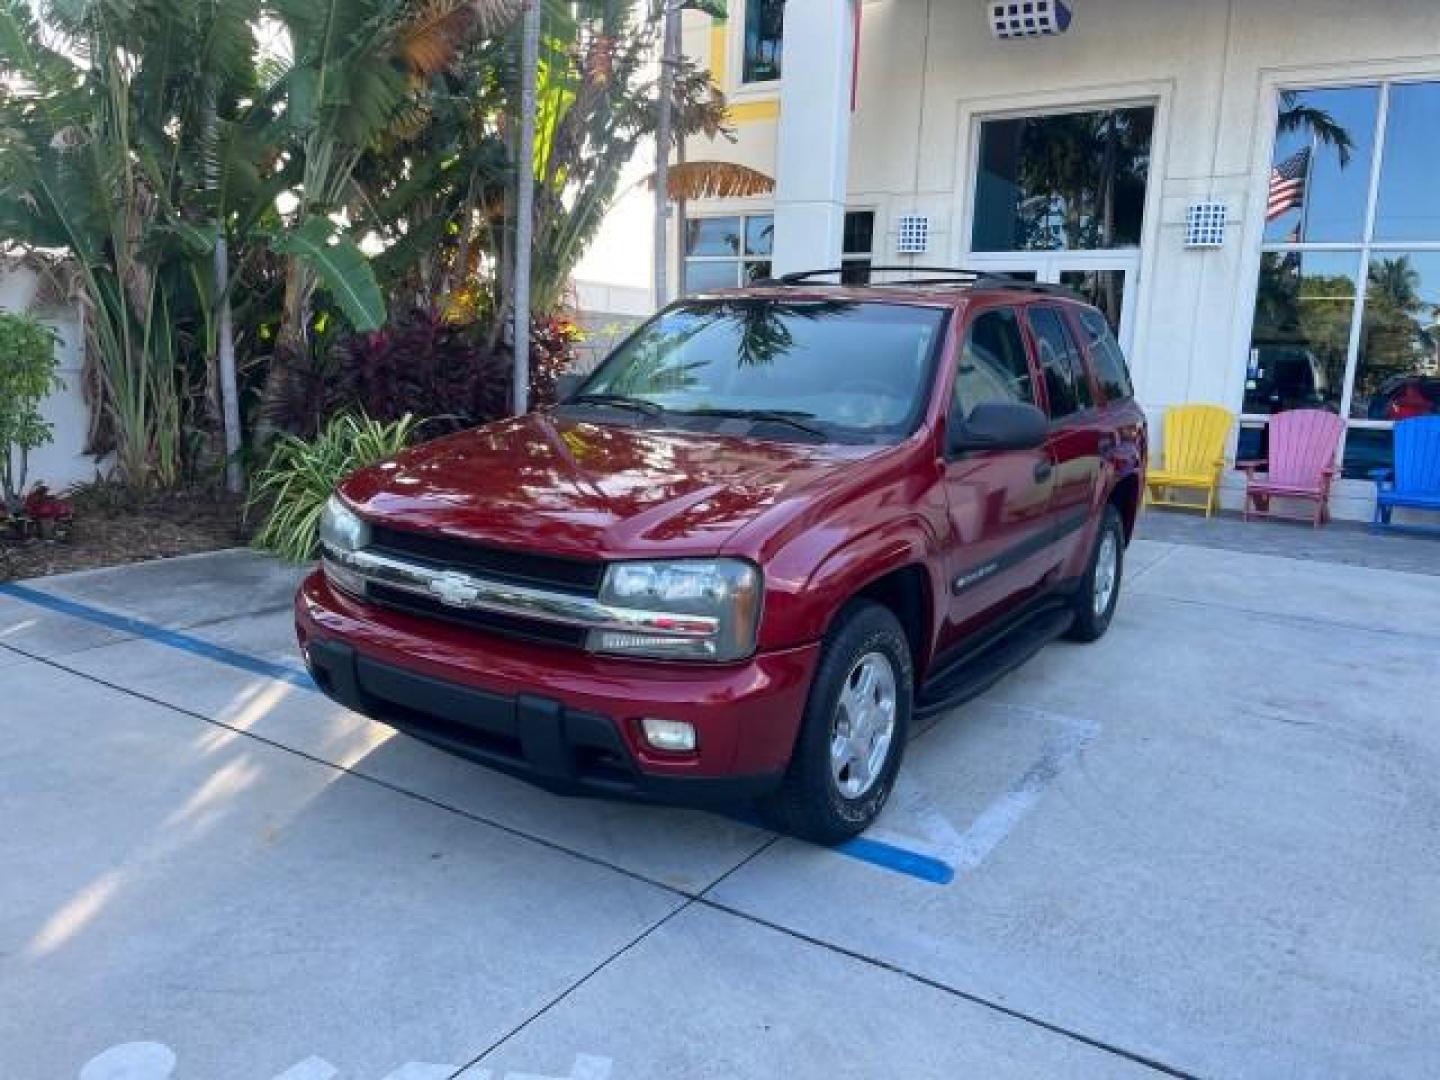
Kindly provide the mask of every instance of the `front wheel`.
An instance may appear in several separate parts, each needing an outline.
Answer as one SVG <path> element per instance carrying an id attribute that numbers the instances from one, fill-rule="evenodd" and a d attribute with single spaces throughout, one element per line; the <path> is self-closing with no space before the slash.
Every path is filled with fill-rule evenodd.
<path id="1" fill-rule="evenodd" d="M 846 607 L 827 634 L 792 760 L 781 788 L 763 806 L 780 830 L 820 843 L 837 843 L 865 830 L 879 815 L 891 791 L 904 749 L 912 705 L 913 666 L 907 638 L 898 620 L 887 608 L 869 601 L 857 601 Z"/>
<path id="2" fill-rule="evenodd" d="M 1067 634 L 1070 639 L 1082 642 L 1093 642 L 1106 634 L 1120 594 L 1124 554 L 1124 527 L 1119 513 L 1113 504 L 1106 505 L 1090 561 L 1073 601 L 1075 618 Z"/>

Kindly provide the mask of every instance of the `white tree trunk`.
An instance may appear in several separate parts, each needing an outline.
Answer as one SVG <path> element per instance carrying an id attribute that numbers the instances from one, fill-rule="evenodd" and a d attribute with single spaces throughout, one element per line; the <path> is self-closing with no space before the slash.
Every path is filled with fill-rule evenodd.
<path id="1" fill-rule="evenodd" d="M 540 33 L 541 0 L 527 0 L 522 30 L 520 135 L 516 151 L 517 185 L 516 211 L 517 215 L 513 319 L 514 377 L 512 404 L 515 415 L 523 415 L 529 409 L 530 363 L 530 295 L 534 208 L 534 153 L 536 118 L 536 89 Z"/>
<path id="2" fill-rule="evenodd" d="M 219 304 L 216 312 L 218 368 L 226 457 L 226 490 L 234 495 L 244 491 L 244 471 L 239 457 L 242 440 L 234 346 L 232 310 L 229 293 L 228 249 L 223 223 L 217 223 L 214 257 L 214 285 Z"/>
<path id="3" fill-rule="evenodd" d="M 663 306 L 669 299 L 668 268 L 668 183 L 669 161 L 672 141 L 674 85 L 680 50 L 681 15 L 678 0 L 664 0 L 663 42 L 658 87 L 655 178 L 654 259 L 654 300 L 657 307 Z"/>

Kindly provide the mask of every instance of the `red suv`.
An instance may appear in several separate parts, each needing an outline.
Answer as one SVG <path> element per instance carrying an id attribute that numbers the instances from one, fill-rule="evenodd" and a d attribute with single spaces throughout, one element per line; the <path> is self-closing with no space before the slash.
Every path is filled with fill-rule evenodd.
<path id="1" fill-rule="evenodd" d="M 804 275 L 673 303 L 633 334 L 559 406 L 431 442 L 349 477 L 325 510 L 322 562 L 297 595 L 298 638 L 315 681 L 338 702 L 443 748 L 556 789 L 687 802 L 759 798 L 782 828 L 824 842 L 858 833 L 878 815 L 892 787 L 912 720 L 972 697 L 1060 634 L 1088 642 L 1104 634 L 1117 602 L 1123 557 L 1142 489 L 1147 433 L 1120 351 L 1103 316 L 1069 292 L 1010 279 L 951 270 L 897 284 L 840 288 Z"/>

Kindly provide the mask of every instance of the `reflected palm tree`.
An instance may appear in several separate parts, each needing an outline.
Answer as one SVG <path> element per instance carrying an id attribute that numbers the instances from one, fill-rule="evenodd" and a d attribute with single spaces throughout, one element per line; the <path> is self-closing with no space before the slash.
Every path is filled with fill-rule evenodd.
<path id="1" fill-rule="evenodd" d="M 1280 95 L 1280 108 L 1277 119 L 1277 133 L 1284 134 L 1307 130 L 1317 143 L 1335 148 L 1342 169 L 1349 165 L 1353 150 L 1353 140 L 1348 130 L 1336 120 L 1329 111 L 1308 104 L 1300 92 L 1295 90 L 1281 90 Z"/>

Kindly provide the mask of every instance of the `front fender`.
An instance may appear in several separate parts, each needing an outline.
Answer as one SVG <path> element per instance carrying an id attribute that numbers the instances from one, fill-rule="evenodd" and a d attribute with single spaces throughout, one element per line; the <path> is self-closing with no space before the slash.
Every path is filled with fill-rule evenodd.
<path id="1" fill-rule="evenodd" d="M 927 578 L 929 597 L 944 595 L 944 583 L 938 555 L 940 540 L 931 522 L 918 515 L 897 518 L 856 533 L 833 538 L 823 550 L 816 550 L 811 542 L 803 558 L 809 570 L 797 573 L 798 551 L 774 561 L 767 585 L 767 609 L 761 631 L 761 648 L 786 648 L 820 639 L 844 605 L 871 584 L 890 573 L 909 566 L 921 566 Z M 934 612 L 926 611 L 926 623 L 934 632 Z"/>

